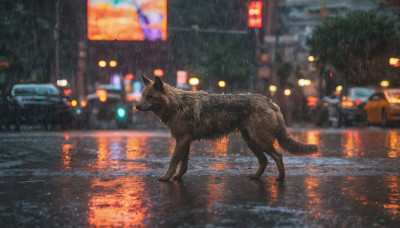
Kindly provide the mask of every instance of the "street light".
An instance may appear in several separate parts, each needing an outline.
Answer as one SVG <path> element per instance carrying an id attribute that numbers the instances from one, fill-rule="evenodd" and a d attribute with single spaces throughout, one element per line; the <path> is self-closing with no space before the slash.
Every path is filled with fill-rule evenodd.
<path id="1" fill-rule="evenodd" d="M 285 89 L 284 92 L 285 95 L 288 96 L 291 94 L 291 90 L 289 89 Z"/>
<path id="2" fill-rule="evenodd" d="M 277 90 L 277 87 L 275 85 L 271 85 L 270 84 L 269 89 L 271 96 L 275 96 L 274 95 Z"/>
<path id="3" fill-rule="evenodd" d="M 219 81 L 218 83 L 219 87 L 223 88 L 223 87 L 227 86 L 226 85 L 225 81 Z"/>
<path id="4" fill-rule="evenodd" d="M 390 81 L 384 80 L 380 82 L 380 86 L 383 87 L 388 87 L 390 83 L 388 82 Z"/>
<path id="5" fill-rule="evenodd" d="M 311 84 L 311 80 L 307 79 L 299 79 L 298 81 L 298 85 L 302 87 L 305 86 L 310 86 Z"/>
<path id="6" fill-rule="evenodd" d="M 308 61 L 312 62 L 316 60 L 315 59 L 314 56 L 308 56 Z"/>
<path id="7" fill-rule="evenodd" d="M 72 100 L 71 103 L 71 104 L 73 107 L 77 106 L 78 102 L 76 100 Z"/>
<path id="8" fill-rule="evenodd" d="M 389 59 L 389 64 L 393 66 L 398 67 L 400 66 L 400 59 L 399 58 L 395 58 L 393 57 Z"/>
<path id="9" fill-rule="evenodd" d="M 68 81 L 65 79 L 60 79 L 62 80 L 57 80 L 57 86 L 62 87 L 66 87 L 68 85 Z"/>
<path id="10" fill-rule="evenodd" d="M 196 87 L 199 83 L 199 79 L 197 78 L 191 78 L 189 79 L 189 83 L 192 87 L 192 91 L 196 91 Z"/>
<path id="11" fill-rule="evenodd" d="M 102 60 L 101 59 L 98 63 L 99 66 L 102 67 L 106 67 L 107 64 L 106 61 Z"/>
<path id="12" fill-rule="evenodd" d="M 112 59 L 109 63 L 110 67 L 116 67 L 117 65 L 117 61 L 113 60 Z"/>

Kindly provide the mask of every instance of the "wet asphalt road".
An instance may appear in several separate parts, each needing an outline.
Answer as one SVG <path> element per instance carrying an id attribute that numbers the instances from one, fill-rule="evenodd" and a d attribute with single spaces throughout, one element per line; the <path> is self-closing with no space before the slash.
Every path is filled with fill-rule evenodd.
<path id="1" fill-rule="evenodd" d="M 257 160 L 238 136 L 231 136 L 215 142 L 197 142 L 192 145 L 188 172 L 181 181 L 166 183 L 155 181 L 156 177 L 165 171 L 174 147 L 174 142 L 167 131 L 144 131 L 40 132 L 0 133 L 0 227 L 180 227 L 400 227 L 400 129 L 365 128 L 361 129 L 290 129 L 295 139 L 305 142 L 319 144 L 320 151 L 312 157 L 294 157 L 284 152 L 284 162 L 286 170 L 286 178 L 284 182 L 273 181 L 279 172 L 272 158 L 261 180 L 249 180 L 245 175 L 257 169 Z"/>

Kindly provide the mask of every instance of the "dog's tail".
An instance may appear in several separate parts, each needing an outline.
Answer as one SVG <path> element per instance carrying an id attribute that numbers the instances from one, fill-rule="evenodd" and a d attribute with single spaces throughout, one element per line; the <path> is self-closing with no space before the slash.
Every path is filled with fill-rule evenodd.
<path id="1" fill-rule="evenodd" d="M 287 131 L 283 116 L 281 112 L 277 111 L 276 113 L 278 122 L 279 131 L 277 139 L 280 146 L 286 151 L 294 155 L 307 155 L 315 153 L 319 150 L 318 149 L 317 145 L 313 144 L 308 144 L 295 141 L 289 134 Z"/>

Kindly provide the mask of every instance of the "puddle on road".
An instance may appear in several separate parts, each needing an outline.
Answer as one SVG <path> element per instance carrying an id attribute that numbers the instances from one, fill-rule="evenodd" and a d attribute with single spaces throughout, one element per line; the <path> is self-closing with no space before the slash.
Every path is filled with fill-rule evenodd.
<path id="1" fill-rule="evenodd" d="M 244 176 L 257 168 L 257 161 L 245 144 L 237 135 L 211 142 L 195 142 L 192 146 L 189 168 L 183 182 L 163 183 L 155 181 L 155 177 L 164 173 L 176 144 L 166 132 L 157 134 L 133 132 L 56 133 L 49 135 L 36 134 L 1 138 L 0 183 L 0 217 L 10 225 L 24 215 L 24 224 L 49 225 L 56 219 L 59 224 L 73 224 L 70 226 L 91 226 L 95 227 L 126 226 L 142 227 L 149 226 L 226 226 L 259 226 L 263 224 L 272 224 L 280 226 L 368 226 L 374 225 L 390 226 L 400 220 L 400 191 L 399 160 L 400 150 L 399 131 L 393 130 L 374 130 L 293 131 L 294 138 L 299 141 L 318 144 L 320 149 L 318 153 L 309 157 L 295 157 L 285 153 L 284 158 L 287 178 L 284 183 L 275 182 L 274 177 L 279 173 L 272 159 L 261 181 L 250 181 Z M 43 219 L 37 219 L 37 207 L 24 207 L 20 205 L 40 205 Z"/>
<path id="2" fill-rule="evenodd" d="M 400 130 L 388 130 L 372 129 L 370 130 L 333 130 L 321 131 L 317 130 L 303 131 L 294 131 L 294 138 L 299 141 L 310 143 L 317 144 L 319 148 L 319 152 L 312 157 L 333 157 L 356 158 L 386 158 L 384 157 L 396 158 L 400 157 Z"/>
<path id="3" fill-rule="evenodd" d="M 148 209 L 151 207 L 151 202 L 148 195 L 145 192 L 145 183 L 142 177 L 136 176 L 138 177 L 123 177 L 107 179 L 93 179 L 90 188 L 91 190 L 88 194 L 89 198 L 88 205 L 88 220 L 91 227 L 110 227 L 115 226 L 140 227 L 144 227 L 143 221 L 149 217 Z"/>
<path id="4" fill-rule="evenodd" d="M 377 226 L 392 227 L 400 221 L 400 199 L 399 176 L 347 177 L 325 177 L 289 176 L 285 182 L 276 182 L 271 178 L 264 178 L 259 181 L 248 180 L 245 176 L 203 176 L 188 176 L 183 182 L 163 183 L 155 181 L 153 177 L 140 176 L 78 177 L 73 178 L 61 177 L 47 177 L 39 179 L 35 176 L 3 179 L 8 183 L 0 183 L 0 217 L 5 225 L 18 225 L 45 226 L 51 224 L 68 224 L 73 227 L 85 226 L 96 227 L 113 227 L 117 226 L 138 227 L 157 227 L 161 226 L 172 227 L 194 227 L 217 226 L 255 227 L 267 225 L 298 227 L 328 227 L 353 226 L 362 227 Z"/>

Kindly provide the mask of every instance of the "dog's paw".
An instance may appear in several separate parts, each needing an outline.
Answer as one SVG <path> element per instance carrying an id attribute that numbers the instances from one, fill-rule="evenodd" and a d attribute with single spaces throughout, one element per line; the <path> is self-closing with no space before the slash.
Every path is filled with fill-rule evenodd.
<path id="1" fill-rule="evenodd" d="M 256 180 L 260 178 L 260 176 L 255 174 L 248 174 L 247 177 L 253 180 Z"/>
<path id="2" fill-rule="evenodd" d="M 160 175 L 162 176 L 158 176 L 157 179 L 157 180 L 165 182 L 168 182 L 170 179 L 170 177 L 165 175 Z"/>

